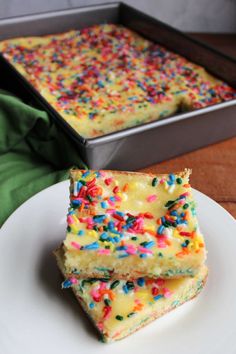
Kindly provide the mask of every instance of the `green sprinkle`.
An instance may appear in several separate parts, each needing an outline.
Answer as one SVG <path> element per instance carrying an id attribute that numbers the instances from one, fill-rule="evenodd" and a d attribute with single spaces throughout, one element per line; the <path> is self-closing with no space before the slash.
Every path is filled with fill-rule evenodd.
<path id="1" fill-rule="evenodd" d="M 106 245 L 105 248 L 106 249 L 110 249 L 110 245 Z"/>
<path id="2" fill-rule="evenodd" d="M 123 320 L 123 316 L 119 315 L 117 315 L 116 318 L 117 320 L 122 321 Z"/>
<path id="3" fill-rule="evenodd" d="M 182 180 L 179 176 L 176 180 L 177 184 L 182 184 Z"/>
<path id="4" fill-rule="evenodd" d="M 99 281 L 103 282 L 107 282 L 106 283 L 110 281 L 110 278 L 99 278 Z M 97 278 L 94 279 L 97 281 Z"/>
<path id="5" fill-rule="evenodd" d="M 71 232 L 71 227 L 69 226 L 67 226 L 67 232 Z"/>
<path id="6" fill-rule="evenodd" d="M 84 287 L 87 282 L 88 284 L 88 282 L 85 278 L 83 281 L 82 279 L 81 285 L 82 289 Z"/>
<path id="7" fill-rule="evenodd" d="M 135 312 L 132 312 L 128 314 L 127 317 L 129 318 L 135 315 Z"/>
<path id="8" fill-rule="evenodd" d="M 98 231 L 98 226 L 95 225 L 93 228 L 93 230 Z"/>
<path id="9" fill-rule="evenodd" d="M 126 221 L 126 223 L 128 223 L 132 222 L 136 220 L 136 217 L 129 216 Z"/>
<path id="10" fill-rule="evenodd" d="M 158 257 L 163 258 L 163 254 L 164 253 L 160 252 L 158 253 Z"/>
<path id="11" fill-rule="evenodd" d="M 113 289 L 119 285 L 120 281 L 118 280 L 114 280 L 116 281 L 112 282 L 111 286 L 110 284 L 110 289 Z"/>
<path id="12" fill-rule="evenodd" d="M 106 231 L 108 231 L 108 227 L 107 226 L 103 226 L 103 230 Z"/>
<path id="13" fill-rule="evenodd" d="M 175 201 L 171 200 L 170 200 L 165 204 L 165 207 L 169 208 L 167 207 L 172 207 L 175 203 Z"/>
<path id="14" fill-rule="evenodd" d="M 189 206 L 189 204 L 187 203 L 183 205 L 183 209 L 187 209 Z"/>
<path id="15" fill-rule="evenodd" d="M 104 302 L 106 306 L 110 306 L 111 304 L 111 300 L 109 299 L 105 299 Z"/>
<path id="16" fill-rule="evenodd" d="M 152 186 L 155 187 L 157 185 L 158 181 L 156 177 L 154 178 L 153 178 L 152 182 Z"/>
<path id="17" fill-rule="evenodd" d="M 92 197 L 89 195 L 87 195 L 87 199 L 91 202 L 93 201 Z"/>
<path id="18" fill-rule="evenodd" d="M 86 182 L 84 180 L 80 180 L 79 182 L 84 185 L 86 185 Z"/>
<path id="19" fill-rule="evenodd" d="M 136 238 L 138 237 L 134 236 L 130 238 L 132 239 L 130 240 L 136 241 L 138 239 Z"/>
<path id="20" fill-rule="evenodd" d="M 167 220 L 163 223 L 161 224 L 166 227 L 172 226 L 172 223 L 169 221 Z"/>

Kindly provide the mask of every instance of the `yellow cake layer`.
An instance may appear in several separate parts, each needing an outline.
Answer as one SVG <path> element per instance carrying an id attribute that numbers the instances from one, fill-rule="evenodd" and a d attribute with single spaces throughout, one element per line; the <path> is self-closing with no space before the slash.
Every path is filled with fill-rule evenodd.
<path id="1" fill-rule="evenodd" d="M 201 67 L 159 45 L 145 39 L 139 35 L 120 25 L 107 24 L 93 26 L 79 31 L 72 30 L 65 33 L 39 37 L 16 38 L 0 42 L 0 50 L 6 59 L 28 80 L 65 120 L 75 131 L 86 138 L 92 138 L 168 116 L 182 110 L 186 111 L 204 107 L 224 101 L 236 98 L 236 91 L 223 82 L 210 75 Z"/>
<path id="2" fill-rule="evenodd" d="M 204 262 L 206 257 L 206 251 L 203 237 L 200 231 L 196 216 L 195 205 L 189 180 L 190 169 L 176 174 L 154 175 L 142 173 L 111 171 L 93 171 L 71 170 L 70 199 L 71 201 L 67 219 L 68 224 L 66 238 L 63 244 L 65 255 L 65 270 L 67 275 L 73 274 L 82 278 L 111 276 L 115 278 L 162 277 L 166 278 L 192 275 L 196 273 Z"/>
<path id="3" fill-rule="evenodd" d="M 104 342 L 110 342 L 121 339 L 129 335 L 156 319 L 196 296 L 202 289 L 206 280 L 207 274 L 207 266 L 202 266 L 197 274 L 193 277 L 185 277 L 177 279 L 166 280 L 160 279 L 150 279 L 140 278 L 132 281 L 120 280 L 77 279 L 73 277 L 66 280 L 63 284 L 64 288 L 71 287 L 77 299 L 84 310 L 90 318 L 101 335 Z M 62 250 L 57 250 L 55 253 L 60 270 L 65 276 L 65 271 L 63 261 Z"/>

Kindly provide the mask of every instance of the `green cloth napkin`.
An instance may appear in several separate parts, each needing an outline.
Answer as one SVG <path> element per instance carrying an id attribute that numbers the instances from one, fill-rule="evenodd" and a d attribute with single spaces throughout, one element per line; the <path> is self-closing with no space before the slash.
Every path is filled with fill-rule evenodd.
<path id="1" fill-rule="evenodd" d="M 41 190 L 53 184 L 68 178 L 68 172 L 70 167 L 75 166 L 82 168 L 86 168 L 80 157 L 73 141 L 66 136 L 62 129 L 58 128 L 45 112 L 32 107 L 24 103 L 16 97 L 5 91 L 0 90 L 0 199 L 1 203 L 0 218 L 0 226 L 15 209 L 30 197 Z"/>

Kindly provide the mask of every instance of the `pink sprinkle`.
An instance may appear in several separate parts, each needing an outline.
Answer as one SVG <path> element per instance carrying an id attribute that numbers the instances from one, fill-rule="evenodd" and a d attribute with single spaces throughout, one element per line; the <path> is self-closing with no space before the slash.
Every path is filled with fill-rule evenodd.
<path id="1" fill-rule="evenodd" d="M 163 288 L 163 294 L 165 298 L 170 298 L 172 294 L 170 290 L 167 288 Z"/>
<path id="2" fill-rule="evenodd" d="M 79 250 L 81 247 L 77 242 L 72 241 L 71 244 L 73 247 Z"/>
<path id="3" fill-rule="evenodd" d="M 90 294 L 94 301 L 99 302 L 100 300 L 100 296 L 97 290 L 96 289 L 92 289 L 90 293 Z"/>
<path id="4" fill-rule="evenodd" d="M 106 285 L 107 286 L 105 282 L 101 282 L 99 288 L 100 291 L 106 289 Z"/>
<path id="5" fill-rule="evenodd" d="M 99 251 L 98 249 L 98 254 L 102 254 L 109 255 L 111 253 L 110 249 L 100 249 Z"/>
<path id="6" fill-rule="evenodd" d="M 115 206 L 115 203 L 109 199 L 107 201 L 110 206 Z"/>
<path id="7" fill-rule="evenodd" d="M 148 254 L 153 254 L 153 251 L 144 247 L 140 246 L 138 246 L 138 250 L 143 253 Z"/>
<path id="8" fill-rule="evenodd" d="M 158 248 L 166 248 L 167 247 L 166 243 L 162 241 L 158 241 Z"/>
<path id="9" fill-rule="evenodd" d="M 73 284 L 77 284 L 78 282 L 78 281 L 75 277 L 71 277 L 73 278 L 70 278 L 71 283 Z"/>
<path id="10" fill-rule="evenodd" d="M 136 254 L 136 248 L 132 245 L 126 245 L 128 246 L 126 250 L 126 253 L 130 254 L 133 255 L 131 254 Z"/>
<path id="11" fill-rule="evenodd" d="M 87 217 L 89 218 L 86 218 L 86 222 L 89 223 L 93 223 L 93 219 L 91 217 Z"/>
<path id="12" fill-rule="evenodd" d="M 116 210 L 114 209 L 107 209 L 106 212 L 108 214 L 112 214 L 116 212 Z"/>
<path id="13" fill-rule="evenodd" d="M 73 218 L 69 215 L 67 217 L 67 223 L 70 225 L 74 223 L 75 222 Z"/>
<path id="14" fill-rule="evenodd" d="M 100 170 L 99 172 L 102 177 L 105 177 L 106 173 L 105 171 Z"/>
<path id="15" fill-rule="evenodd" d="M 190 193 L 188 192 L 186 192 L 182 194 L 181 193 L 180 197 L 189 196 Z"/>
<path id="16" fill-rule="evenodd" d="M 115 197 L 116 201 L 121 201 L 122 200 L 121 197 L 120 197 L 116 195 L 115 195 L 114 199 Z"/>
<path id="17" fill-rule="evenodd" d="M 163 184 L 165 182 L 165 178 L 163 178 L 160 180 L 160 184 Z"/>
<path id="18" fill-rule="evenodd" d="M 156 200 L 157 198 L 157 196 L 155 195 L 151 195 L 147 197 L 147 201 L 150 202 L 152 202 Z"/>

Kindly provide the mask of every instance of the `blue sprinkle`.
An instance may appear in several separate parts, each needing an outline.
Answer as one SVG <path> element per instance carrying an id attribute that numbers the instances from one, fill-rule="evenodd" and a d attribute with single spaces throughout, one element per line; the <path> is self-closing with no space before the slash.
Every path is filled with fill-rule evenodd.
<path id="1" fill-rule="evenodd" d="M 180 214 L 181 217 L 184 217 L 185 215 L 184 211 L 183 213 Z"/>
<path id="2" fill-rule="evenodd" d="M 193 208 L 191 208 L 192 215 L 195 216 L 196 216 L 196 210 Z"/>
<path id="3" fill-rule="evenodd" d="M 83 231 L 85 230 L 81 230 L 78 232 L 78 236 L 83 236 L 85 232 Z"/>
<path id="4" fill-rule="evenodd" d="M 65 280 L 62 284 L 62 288 L 67 288 L 71 287 L 72 283 L 68 278 L 67 280 Z"/>
<path id="5" fill-rule="evenodd" d="M 77 192 L 79 192 L 82 186 L 83 186 L 81 182 L 78 182 L 77 185 Z"/>
<path id="6" fill-rule="evenodd" d="M 107 215 L 97 215 L 93 217 L 93 220 L 96 222 L 100 223 L 105 220 L 106 216 Z"/>
<path id="7" fill-rule="evenodd" d="M 115 199 L 117 198 L 113 197 L 108 198 L 111 200 L 109 201 L 113 201 L 113 202 L 117 200 Z"/>
<path id="8" fill-rule="evenodd" d="M 170 215 L 175 216 L 179 215 L 178 214 L 176 210 L 174 210 L 170 212 Z"/>
<path id="9" fill-rule="evenodd" d="M 153 241 L 148 241 L 150 242 L 146 242 L 144 247 L 150 249 L 148 248 L 152 248 L 155 244 L 155 242 Z"/>
<path id="10" fill-rule="evenodd" d="M 123 217 L 125 214 L 123 212 L 117 211 L 116 210 L 116 214 Z"/>
<path id="11" fill-rule="evenodd" d="M 147 258 L 147 254 L 140 254 L 139 257 L 142 258 Z"/>
<path id="12" fill-rule="evenodd" d="M 73 200 L 72 203 L 73 206 L 77 206 L 81 204 L 81 202 L 77 200 Z"/>
<path id="13" fill-rule="evenodd" d="M 108 208 L 108 204 L 104 201 L 101 202 L 101 207 L 104 209 Z"/>
<path id="14" fill-rule="evenodd" d="M 88 176 L 90 173 L 90 171 L 85 171 L 87 172 L 84 172 L 82 176 L 83 178 Z"/>
<path id="15" fill-rule="evenodd" d="M 155 296 L 152 298 L 156 301 L 157 301 L 163 297 L 163 295 L 159 295 L 161 294 Z"/>
<path id="16" fill-rule="evenodd" d="M 127 224 L 122 226 L 122 228 L 126 230 L 130 228 L 131 226 L 132 228 L 132 223 L 127 223 Z"/>
<path id="17" fill-rule="evenodd" d="M 115 225 L 114 226 L 114 222 L 110 221 L 109 223 L 108 221 L 108 227 L 109 229 L 113 229 Z"/>
<path id="18" fill-rule="evenodd" d="M 157 234 L 162 234 L 164 230 L 164 226 L 162 225 L 160 226 L 159 227 L 157 232 L 159 233 Z"/>
<path id="19" fill-rule="evenodd" d="M 89 118 L 92 119 L 96 116 L 96 113 L 92 112 L 89 113 Z"/>
<path id="20" fill-rule="evenodd" d="M 83 246 L 83 249 L 92 250 L 100 248 L 99 247 L 99 246 L 98 242 L 93 242 L 93 243 Z"/>
<path id="21" fill-rule="evenodd" d="M 138 278 L 137 280 L 137 284 L 141 287 L 145 285 L 145 279 L 143 278 Z"/>
<path id="22" fill-rule="evenodd" d="M 118 243 L 120 241 L 118 237 L 116 235 L 113 239 L 115 243 Z"/>
<path id="23" fill-rule="evenodd" d="M 102 174 L 98 171 L 96 171 L 95 174 L 98 179 L 101 175 Z"/>
<path id="24" fill-rule="evenodd" d="M 94 302 L 91 302 L 89 305 L 90 309 L 93 309 L 95 306 Z"/>
<path id="25" fill-rule="evenodd" d="M 116 249 L 117 251 L 126 250 L 127 248 L 127 246 L 117 246 Z"/>
<path id="26" fill-rule="evenodd" d="M 110 230 L 110 232 L 117 235 L 122 236 L 122 234 L 116 230 L 112 229 L 114 230 Z"/>
<path id="27" fill-rule="evenodd" d="M 169 178 L 173 183 L 175 180 L 175 175 L 173 174 L 169 174 Z"/>
<path id="28" fill-rule="evenodd" d="M 180 200 L 181 199 L 186 199 L 186 196 L 182 195 L 181 196 L 180 195 L 178 199 Z"/>
<path id="29" fill-rule="evenodd" d="M 97 84 L 100 88 L 104 88 L 104 86 L 103 82 L 99 80 L 98 82 L 97 80 Z"/>
<path id="30" fill-rule="evenodd" d="M 161 218 L 162 223 L 164 223 L 166 220 L 164 216 L 162 217 Z"/>
<path id="31" fill-rule="evenodd" d="M 103 232 L 105 233 L 102 233 L 100 237 L 102 240 L 106 240 L 108 237 L 107 233 Z"/>
<path id="32" fill-rule="evenodd" d="M 122 287 L 125 294 L 127 294 L 129 291 L 127 286 L 125 285 Z"/>

